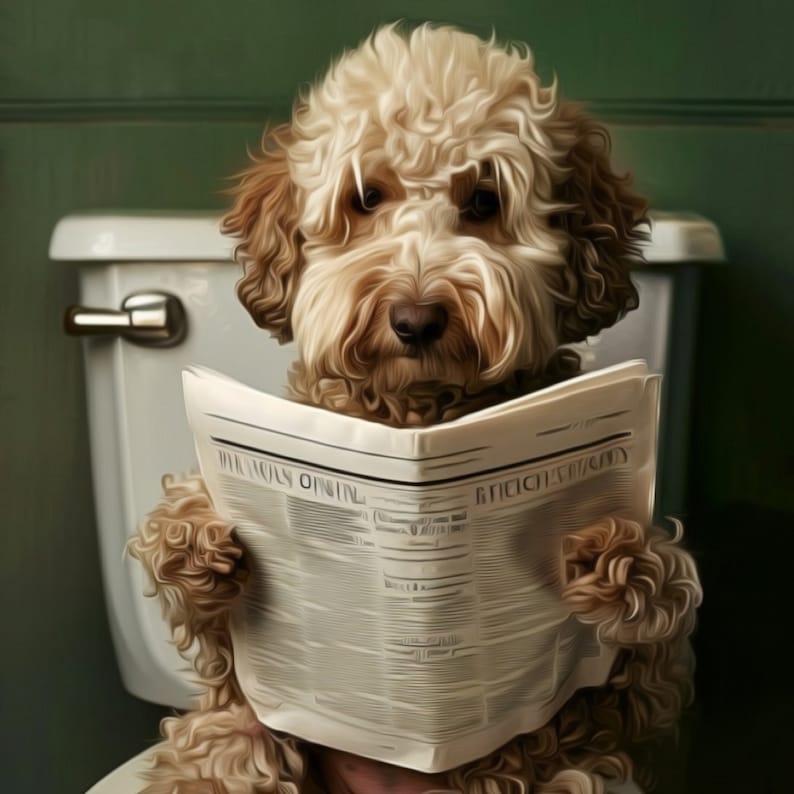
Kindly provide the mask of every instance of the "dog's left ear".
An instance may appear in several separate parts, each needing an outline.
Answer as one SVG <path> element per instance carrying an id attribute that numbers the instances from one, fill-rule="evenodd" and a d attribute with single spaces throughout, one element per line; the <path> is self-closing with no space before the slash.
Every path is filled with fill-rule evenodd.
<path id="1" fill-rule="evenodd" d="M 566 267 L 559 288 L 558 334 L 561 344 L 581 341 L 614 323 L 626 313 L 638 307 L 638 295 L 629 273 L 631 263 L 641 261 L 639 242 L 648 236 L 643 226 L 647 221 L 647 202 L 629 189 L 630 177 L 615 175 L 610 160 L 611 144 L 608 132 L 573 103 L 561 103 L 559 109 L 560 139 L 568 151 L 564 161 L 566 173 L 556 191 L 555 199 L 567 207 L 551 216 L 551 225 L 567 233 L 569 244 Z"/>
<path id="2" fill-rule="evenodd" d="M 291 139 L 291 128 L 285 124 L 273 130 L 263 141 L 263 154 L 259 157 L 252 157 L 252 165 L 240 175 L 238 185 L 231 191 L 235 198 L 234 204 L 222 220 L 222 232 L 240 238 L 234 254 L 243 265 L 244 273 L 237 285 L 238 297 L 258 325 L 268 330 L 282 343 L 292 340 L 291 306 L 303 262 L 302 248 L 303 239 L 298 224 L 295 190 L 290 177 L 287 147 Z"/>

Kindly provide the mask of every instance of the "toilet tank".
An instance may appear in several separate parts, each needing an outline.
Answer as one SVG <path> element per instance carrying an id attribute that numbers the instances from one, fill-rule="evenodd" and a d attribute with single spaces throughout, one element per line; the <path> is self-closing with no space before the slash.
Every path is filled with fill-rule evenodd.
<path id="1" fill-rule="evenodd" d="M 143 596 L 147 585 L 141 567 L 124 556 L 126 542 L 160 497 L 162 474 L 187 472 L 195 467 L 193 445 L 184 414 L 181 387 L 181 368 L 190 364 L 203 364 L 270 393 L 284 395 L 287 369 L 295 354 L 293 345 L 280 346 L 255 325 L 237 300 L 234 287 L 240 271 L 231 261 L 232 242 L 220 234 L 218 214 L 206 213 L 128 213 L 72 215 L 60 221 L 53 232 L 49 254 L 53 260 L 78 264 L 81 306 L 105 310 L 108 333 L 85 336 L 83 343 L 94 492 L 104 587 L 114 644 L 124 685 L 132 694 L 147 700 L 185 709 L 195 694 L 188 667 L 174 649 L 156 600 Z M 680 514 L 684 508 L 685 461 L 699 263 L 721 261 L 724 252 L 718 230 L 711 222 L 691 214 L 655 213 L 651 239 L 644 251 L 647 264 L 632 274 L 640 294 L 640 308 L 598 337 L 576 346 L 587 370 L 634 358 L 646 358 L 651 368 L 664 374 L 657 501 L 659 515 Z M 113 325 L 124 327 L 132 310 L 146 325 L 148 309 L 134 306 L 139 295 L 163 295 L 179 309 L 176 320 L 185 324 L 170 340 L 154 336 L 136 340 L 113 333 Z"/>

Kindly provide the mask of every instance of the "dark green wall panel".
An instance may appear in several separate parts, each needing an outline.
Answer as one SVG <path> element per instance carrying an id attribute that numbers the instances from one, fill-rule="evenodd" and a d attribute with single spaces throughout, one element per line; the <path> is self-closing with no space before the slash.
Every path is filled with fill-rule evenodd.
<path id="1" fill-rule="evenodd" d="M 749 4 L 716 0 L 669 0 L 663 4 L 630 0 L 493 0 L 486 2 L 403 0 L 329 2 L 257 0 L 178 0 L 171 2 L 110 3 L 105 0 L 64 0 L 6 5 L 1 67 L 3 95 L 18 100 L 136 99 L 157 98 L 254 98 L 269 107 L 284 107 L 299 82 L 310 80 L 325 66 L 329 55 L 355 44 L 376 24 L 395 19 L 450 21 L 486 35 L 494 28 L 500 38 L 530 42 L 545 75 L 558 71 L 567 94 L 582 98 L 615 99 L 630 98 L 793 101 L 794 88 L 787 46 L 769 46 L 780 38 L 784 2 L 765 0 Z"/>
<path id="2" fill-rule="evenodd" d="M 706 504 L 745 502 L 782 510 L 794 510 L 794 424 L 791 420 L 791 396 L 788 389 L 780 387 L 781 374 L 794 357 L 794 263 L 794 226 L 791 221 L 794 204 L 791 182 L 794 159 L 794 128 L 668 126 L 617 126 L 612 132 L 620 159 L 633 165 L 637 185 L 658 209 L 685 209 L 702 213 L 721 228 L 727 251 L 727 263 L 702 268 L 702 314 L 696 346 L 696 389 L 693 422 L 694 440 L 690 480 L 693 501 Z"/>

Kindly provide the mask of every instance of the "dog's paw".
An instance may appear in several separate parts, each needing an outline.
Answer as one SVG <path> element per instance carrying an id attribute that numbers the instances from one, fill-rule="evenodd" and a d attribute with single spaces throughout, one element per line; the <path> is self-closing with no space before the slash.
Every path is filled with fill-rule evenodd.
<path id="1" fill-rule="evenodd" d="M 570 535 L 563 540 L 563 597 L 583 622 L 596 624 L 600 640 L 622 644 L 653 643 L 665 641 L 690 633 L 694 625 L 694 613 L 701 600 L 701 591 L 694 563 L 690 555 L 678 545 L 682 535 L 681 522 L 675 522 L 676 532 L 672 538 L 656 527 L 646 529 L 637 522 L 609 517 Z"/>
<path id="2" fill-rule="evenodd" d="M 128 546 L 130 554 L 141 561 L 151 573 L 156 585 L 185 578 L 197 581 L 207 575 L 229 576 L 237 572 L 244 551 L 236 539 L 233 526 L 217 515 L 202 478 L 194 476 L 179 480 L 167 475 L 163 480 L 164 498 L 148 517 Z"/>
<path id="3" fill-rule="evenodd" d="M 180 550 L 184 556 L 180 558 L 191 569 L 196 571 L 203 570 L 211 571 L 222 576 L 227 576 L 234 572 L 243 556 L 243 549 L 235 540 L 233 526 L 216 515 L 209 504 L 205 504 L 202 497 L 194 497 L 187 501 L 176 505 L 172 514 L 157 518 L 165 521 L 165 534 L 168 542 L 174 550 Z"/>
<path id="4" fill-rule="evenodd" d="M 184 654 L 188 654 L 195 639 L 214 647 L 208 638 L 220 632 L 231 603 L 241 594 L 247 575 L 243 562 L 243 550 L 230 523 L 218 517 L 202 479 L 195 476 L 185 479 L 164 478 L 164 498 L 139 529 L 128 545 L 129 555 L 140 562 L 148 575 L 151 588 L 150 595 L 157 595 L 162 603 L 164 615 L 170 624 L 177 649 Z M 206 648 L 192 660 L 194 664 L 207 664 L 206 675 L 218 673 Z M 215 654 L 223 671 L 228 665 L 227 656 Z"/>

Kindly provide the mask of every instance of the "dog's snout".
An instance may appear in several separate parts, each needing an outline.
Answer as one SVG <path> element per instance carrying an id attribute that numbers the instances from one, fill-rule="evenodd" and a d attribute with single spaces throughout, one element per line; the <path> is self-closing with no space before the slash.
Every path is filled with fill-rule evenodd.
<path id="1" fill-rule="evenodd" d="M 446 327 L 448 318 L 446 309 L 439 303 L 410 303 L 394 304 L 390 310 L 390 320 L 392 329 L 402 343 L 417 346 L 428 345 L 440 338 L 443 334 Z"/>

